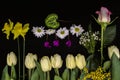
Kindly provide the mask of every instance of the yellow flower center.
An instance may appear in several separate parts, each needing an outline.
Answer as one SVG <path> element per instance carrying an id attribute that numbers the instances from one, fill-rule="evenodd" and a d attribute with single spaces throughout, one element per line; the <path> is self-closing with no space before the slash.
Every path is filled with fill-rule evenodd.
<path id="1" fill-rule="evenodd" d="M 62 31 L 61 30 L 61 34 L 64 34 L 66 32 Z"/>
<path id="2" fill-rule="evenodd" d="M 37 29 L 37 32 L 41 33 L 39 32 L 43 31 L 41 29 Z"/>
<path id="3" fill-rule="evenodd" d="M 81 30 L 79 28 L 75 28 L 75 32 L 79 32 Z"/>

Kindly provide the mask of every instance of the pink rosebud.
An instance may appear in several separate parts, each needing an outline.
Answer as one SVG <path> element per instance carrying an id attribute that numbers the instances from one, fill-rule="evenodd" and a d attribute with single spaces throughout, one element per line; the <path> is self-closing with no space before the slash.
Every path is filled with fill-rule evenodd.
<path id="1" fill-rule="evenodd" d="M 96 11 L 96 14 L 98 14 L 98 21 L 100 22 L 109 23 L 111 20 L 110 16 L 112 13 L 105 7 L 101 7 L 100 11 Z"/>

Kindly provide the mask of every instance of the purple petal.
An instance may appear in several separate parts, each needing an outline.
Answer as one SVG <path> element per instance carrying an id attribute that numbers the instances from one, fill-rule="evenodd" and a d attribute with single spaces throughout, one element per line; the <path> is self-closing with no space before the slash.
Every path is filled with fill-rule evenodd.
<path id="1" fill-rule="evenodd" d="M 47 40 L 44 44 L 44 47 L 49 48 L 51 48 L 50 44 Z"/>
<path id="2" fill-rule="evenodd" d="M 53 46 L 54 46 L 58 47 L 59 45 L 59 40 L 54 40 L 53 42 Z"/>
<path id="3" fill-rule="evenodd" d="M 66 46 L 70 47 L 71 45 L 71 40 L 69 40 L 66 42 Z"/>

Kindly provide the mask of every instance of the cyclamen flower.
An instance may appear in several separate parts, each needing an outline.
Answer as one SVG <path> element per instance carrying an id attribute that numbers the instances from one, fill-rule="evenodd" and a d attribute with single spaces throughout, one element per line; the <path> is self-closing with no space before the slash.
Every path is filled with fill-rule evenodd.
<path id="1" fill-rule="evenodd" d="M 40 38 L 45 35 L 45 32 L 44 27 L 40 26 L 42 27 L 33 27 L 32 31 L 34 35 L 38 38 Z"/>
<path id="2" fill-rule="evenodd" d="M 58 47 L 59 45 L 59 40 L 54 40 L 53 42 L 53 46 L 54 46 Z"/>
<path id="3" fill-rule="evenodd" d="M 47 40 L 44 44 L 44 47 L 49 48 L 51 48 L 50 44 Z"/>
<path id="4" fill-rule="evenodd" d="M 60 39 L 64 39 L 65 37 L 69 35 L 69 30 L 65 27 L 58 29 L 56 34 Z"/>
<path id="5" fill-rule="evenodd" d="M 83 34 L 81 33 L 85 30 L 81 27 L 81 25 L 76 26 L 75 24 L 70 27 L 70 33 L 71 31 L 72 35 L 76 35 L 77 38 L 80 34 Z"/>
<path id="6" fill-rule="evenodd" d="M 68 40 L 66 43 L 67 47 L 70 47 L 71 45 L 71 40 Z"/>
<path id="7" fill-rule="evenodd" d="M 50 35 L 55 33 L 55 29 L 49 29 L 44 32 L 49 35 Z"/>

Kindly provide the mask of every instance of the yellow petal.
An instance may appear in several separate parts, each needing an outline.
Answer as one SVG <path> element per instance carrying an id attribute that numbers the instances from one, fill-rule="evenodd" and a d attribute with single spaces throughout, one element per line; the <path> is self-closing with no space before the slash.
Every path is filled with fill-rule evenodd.
<path id="1" fill-rule="evenodd" d="M 25 36 L 29 29 L 29 23 L 26 23 L 23 27 L 23 28 L 21 32 L 21 35 L 24 39 L 25 37 L 23 36 Z"/>
<path id="2" fill-rule="evenodd" d="M 3 33 L 5 33 L 7 35 L 6 38 L 9 39 L 10 33 L 11 29 L 12 31 L 13 25 L 14 24 L 9 18 L 9 24 L 7 23 L 5 23 L 3 29 L 2 28 Z"/>
<path id="3" fill-rule="evenodd" d="M 19 38 L 20 33 L 21 35 L 22 28 L 22 24 L 19 22 L 18 21 L 15 25 L 13 30 L 12 31 L 13 35 L 14 33 L 14 38 L 15 40 L 18 36 Z"/>

